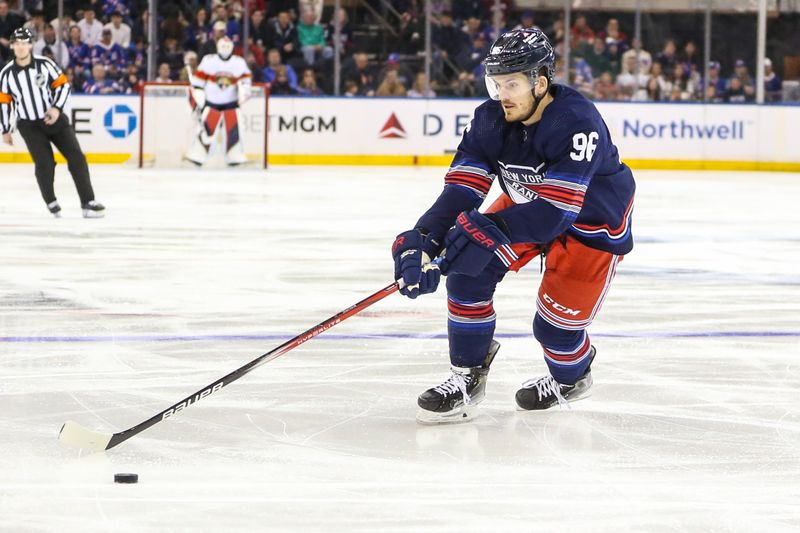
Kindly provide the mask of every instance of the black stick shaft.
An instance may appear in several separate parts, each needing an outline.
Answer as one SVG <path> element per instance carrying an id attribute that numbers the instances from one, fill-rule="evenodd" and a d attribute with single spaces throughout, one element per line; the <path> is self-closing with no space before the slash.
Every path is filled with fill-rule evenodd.
<path id="1" fill-rule="evenodd" d="M 311 328 L 274 349 L 262 355 L 157 414 L 133 427 L 113 435 L 105 449 L 110 449 L 156 424 L 180 412 L 204 398 L 219 391 L 224 387 L 237 380 L 256 368 L 283 355 L 291 350 L 304 343 L 395 292 L 399 289 L 399 284 L 395 282 L 374 293 L 368 297 Z"/>

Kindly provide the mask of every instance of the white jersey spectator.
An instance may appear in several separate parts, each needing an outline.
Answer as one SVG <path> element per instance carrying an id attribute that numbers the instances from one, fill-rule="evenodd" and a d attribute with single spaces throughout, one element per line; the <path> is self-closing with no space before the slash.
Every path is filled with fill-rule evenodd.
<path id="1" fill-rule="evenodd" d="M 98 43 L 102 34 L 103 26 L 95 17 L 95 12 L 91 9 L 86 9 L 84 12 L 84 18 L 80 20 L 77 24 L 81 31 L 81 40 L 91 47 Z"/>
<path id="2" fill-rule="evenodd" d="M 131 28 L 122 21 L 122 15 L 116 10 L 111 16 L 111 21 L 103 26 L 103 29 L 107 29 L 111 31 L 112 38 L 112 42 L 119 45 L 126 50 L 130 46 L 131 38 Z"/>

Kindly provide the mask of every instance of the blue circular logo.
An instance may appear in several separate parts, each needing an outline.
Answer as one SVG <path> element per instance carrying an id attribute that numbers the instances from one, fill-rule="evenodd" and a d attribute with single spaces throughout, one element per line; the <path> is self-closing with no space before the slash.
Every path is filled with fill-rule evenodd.
<path id="1" fill-rule="evenodd" d="M 116 104 L 107 111 L 104 116 L 104 127 L 113 138 L 124 138 L 130 135 L 137 127 L 137 116 L 131 108 L 124 104 Z"/>

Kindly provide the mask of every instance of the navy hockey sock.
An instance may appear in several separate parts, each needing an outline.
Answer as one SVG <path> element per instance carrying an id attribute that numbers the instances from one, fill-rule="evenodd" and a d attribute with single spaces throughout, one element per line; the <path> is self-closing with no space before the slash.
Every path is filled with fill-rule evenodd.
<path id="1" fill-rule="evenodd" d="M 567 330 L 559 328 L 546 321 L 537 313 L 533 325 L 534 335 L 541 344 L 544 350 L 545 361 L 553 378 L 560 383 L 570 385 L 574 383 L 583 376 L 590 363 L 591 344 L 588 335 L 585 330 Z"/>
<path id="2" fill-rule="evenodd" d="M 494 334 L 496 317 L 491 300 L 476 302 L 459 300 L 451 296 L 448 299 L 448 334 L 451 365 L 462 368 L 470 368 L 482 365 L 487 353 Z"/>

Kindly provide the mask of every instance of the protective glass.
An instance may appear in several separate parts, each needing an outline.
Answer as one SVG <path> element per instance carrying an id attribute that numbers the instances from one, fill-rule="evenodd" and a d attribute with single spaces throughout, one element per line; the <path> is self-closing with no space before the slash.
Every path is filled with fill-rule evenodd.
<path id="1" fill-rule="evenodd" d="M 485 82 L 489 96 L 494 100 L 513 99 L 530 92 L 533 88 L 533 83 L 530 76 L 524 73 L 514 73 L 512 74 L 500 74 L 492 76 L 485 76 Z"/>

